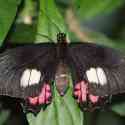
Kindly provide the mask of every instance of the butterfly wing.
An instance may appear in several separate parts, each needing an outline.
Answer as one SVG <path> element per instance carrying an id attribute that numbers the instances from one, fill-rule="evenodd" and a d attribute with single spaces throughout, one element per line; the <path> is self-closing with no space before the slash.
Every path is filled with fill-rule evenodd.
<path id="1" fill-rule="evenodd" d="M 68 62 L 70 62 L 70 66 L 72 66 L 74 76 L 74 83 L 76 83 L 81 80 L 84 80 L 88 82 L 89 84 L 89 90 L 92 94 L 100 96 L 103 96 L 115 94 L 125 92 L 125 76 L 124 78 L 125 72 L 125 57 L 122 53 L 115 50 L 107 47 L 94 44 L 90 43 L 76 43 L 74 44 L 70 44 L 68 48 Z"/>
<path id="2" fill-rule="evenodd" d="M 42 85 L 44 84 L 42 83 L 48 82 L 51 80 L 54 74 L 56 57 L 55 44 L 53 43 L 51 44 L 42 44 L 30 45 L 26 45 L 10 49 L 7 49 L 0 54 L 0 95 L 4 95 L 21 98 L 25 98 L 30 96 L 34 96 L 38 95 Z M 33 80 L 34 82 L 34 83 L 32 82 Z M 32 74 L 32 79 L 31 77 Z"/>

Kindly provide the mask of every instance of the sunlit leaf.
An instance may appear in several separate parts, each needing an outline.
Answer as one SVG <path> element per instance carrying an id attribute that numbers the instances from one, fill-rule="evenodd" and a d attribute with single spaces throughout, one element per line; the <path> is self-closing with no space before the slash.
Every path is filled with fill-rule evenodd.
<path id="1" fill-rule="evenodd" d="M 66 32 L 66 29 L 63 17 L 61 15 L 59 12 L 59 11 L 56 5 L 55 4 L 54 0 L 40 0 L 40 8 L 38 22 L 37 33 L 38 35 L 36 37 L 36 42 L 44 42 L 42 41 L 46 42 L 51 41 L 47 38 L 51 38 L 54 41 L 56 41 L 56 36 L 58 32 Z M 44 37 L 44 35 L 46 36 L 48 37 Z"/>

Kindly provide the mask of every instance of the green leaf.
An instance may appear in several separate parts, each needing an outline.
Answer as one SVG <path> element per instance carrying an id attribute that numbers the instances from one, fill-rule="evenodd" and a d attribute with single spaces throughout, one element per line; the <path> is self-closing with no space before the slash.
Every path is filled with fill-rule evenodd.
<path id="1" fill-rule="evenodd" d="M 17 44 L 21 44 L 24 43 L 22 44 L 27 43 L 34 43 L 35 39 L 36 31 L 36 24 L 30 25 L 20 24 L 16 24 L 14 28 L 15 28 L 14 31 L 11 32 L 11 36 L 9 40 L 9 42 L 15 43 Z"/>
<path id="2" fill-rule="evenodd" d="M 123 122 L 120 117 L 117 117 L 119 116 L 114 113 L 109 111 L 109 110 L 107 111 L 101 111 L 97 113 L 99 114 L 95 114 L 93 121 L 91 121 L 92 124 L 99 125 L 123 125 Z"/>
<path id="3" fill-rule="evenodd" d="M 59 12 L 59 11 L 56 5 L 55 4 L 54 0 L 40 0 L 40 8 L 38 22 L 37 33 L 38 35 L 36 37 L 36 43 L 43 42 L 43 41 L 46 42 L 51 41 L 47 38 L 51 38 L 54 41 L 56 41 L 56 36 L 58 32 L 66 32 L 66 29 L 63 17 L 61 15 Z M 44 35 L 46 36 L 48 37 L 44 37 Z"/>
<path id="4" fill-rule="evenodd" d="M 17 8 L 20 2 L 20 0 L 5 0 L 7 1 L 3 0 L 0 0 L 0 45 L 1 45 L 6 36 L 15 17 L 16 16 Z"/>
<path id="5" fill-rule="evenodd" d="M 37 9 L 36 5 L 37 1 L 29 0 L 24 0 L 23 4 L 23 8 L 22 6 L 20 13 L 18 15 L 18 19 L 16 21 L 19 23 L 23 23 L 28 25 L 32 25 L 33 21 L 33 17 L 37 16 L 36 15 L 36 11 L 37 13 L 36 9 Z"/>
<path id="6" fill-rule="evenodd" d="M 74 5 L 77 12 L 76 12 L 78 16 L 82 19 L 86 19 L 86 20 L 91 18 L 100 14 L 101 15 L 105 13 L 109 13 L 110 12 L 117 8 L 124 3 L 124 0 L 102 0 L 104 1 L 98 0 L 74 0 L 75 2 L 75 4 Z"/>
<path id="7" fill-rule="evenodd" d="M 122 116 L 125 116 L 125 102 L 122 103 L 113 105 L 111 108 L 112 110 L 113 111 L 118 114 Z"/>
<path id="8" fill-rule="evenodd" d="M 89 38 L 89 42 L 96 43 L 102 45 L 103 45 L 117 49 L 122 51 L 125 52 L 125 42 L 117 39 L 115 41 L 113 38 L 113 40 L 106 36 L 105 34 L 93 31 L 85 27 L 84 26 L 83 30 L 84 28 L 83 33 L 85 32 L 86 33 L 88 38 Z M 79 40 L 74 40 L 77 41 Z"/>
<path id="9" fill-rule="evenodd" d="M 29 122 L 30 125 L 42 125 L 40 124 L 47 125 L 51 125 L 49 124 L 54 125 L 83 125 L 83 114 L 80 110 L 80 109 L 76 103 L 73 97 L 72 96 L 72 89 L 70 88 L 67 93 L 64 97 L 60 97 L 58 94 L 56 90 L 55 91 L 55 96 L 53 96 L 53 99 L 51 105 L 50 105 L 43 111 L 42 109 L 40 112 L 37 116 L 36 118 L 33 114 L 30 114 L 32 113 L 27 114 L 27 118 Z"/>

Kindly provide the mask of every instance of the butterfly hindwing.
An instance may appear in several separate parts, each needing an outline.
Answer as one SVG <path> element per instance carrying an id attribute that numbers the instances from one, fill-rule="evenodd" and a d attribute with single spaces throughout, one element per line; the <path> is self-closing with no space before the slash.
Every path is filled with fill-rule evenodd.
<path id="1" fill-rule="evenodd" d="M 74 81 L 76 83 L 81 80 L 84 80 L 88 82 L 89 84 L 89 90 L 92 94 L 100 96 L 112 95 L 113 94 L 121 93 L 125 91 L 125 76 L 124 78 L 125 70 L 125 58 L 122 53 L 110 48 L 103 46 L 90 43 L 77 43 L 69 45 L 68 50 L 68 59 L 71 60 L 72 69 L 74 67 L 75 76 Z"/>
<path id="2" fill-rule="evenodd" d="M 20 98 L 25 98 L 31 96 L 36 96 L 39 92 L 44 82 L 49 82 L 52 78 L 54 74 L 56 62 L 56 55 L 55 44 L 38 44 L 36 45 L 26 45 L 19 47 L 18 47 L 11 49 L 7 49 L 0 54 L 0 95 L 5 95 Z M 32 79 L 31 75 L 32 77 L 33 75 L 35 79 Z"/>

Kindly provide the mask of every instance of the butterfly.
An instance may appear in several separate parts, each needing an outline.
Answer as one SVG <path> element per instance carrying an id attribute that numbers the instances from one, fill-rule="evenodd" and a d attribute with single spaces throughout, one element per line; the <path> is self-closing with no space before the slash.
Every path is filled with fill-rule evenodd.
<path id="1" fill-rule="evenodd" d="M 108 47 L 99 45 L 92 43 L 83 43 L 79 42 L 67 44 L 66 33 L 57 33 L 57 43 L 46 43 L 26 45 L 21 46 L 13 48 L 6 49 L 0 53 L 0 95 L 2 95 L 19 98 L 23 99 L 28 101 L 28 105 L 35 106 L 46 104 L 49 104 L 52 100 L 52 81 L 56 81 L 56 86 L 58 91 L 61 96 L 65 95 L 69 81 L 69 74 L 71 73 L 73 84 L 73 94 L 76 98 L 77 102 L 80 104 L 88 103 L 92 105 L 96 105 L 102 98 L 107 96 L 125 92 L 125 76 L 124 78 L 125 70 L 125 56 L 120 52 Z"/>

